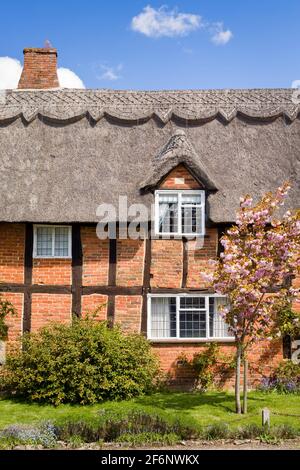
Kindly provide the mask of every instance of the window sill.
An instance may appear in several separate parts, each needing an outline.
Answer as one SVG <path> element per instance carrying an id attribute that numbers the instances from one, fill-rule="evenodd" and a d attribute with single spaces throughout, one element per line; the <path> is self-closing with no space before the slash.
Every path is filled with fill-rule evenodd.
<path id="1" fill-rule="evenodd" d="M 70 260 L 73 258 L 70 256 L 65 256 L 61 257 L 57 256 L 33 256 L 33 259 L 40 259 L 57 260 L 61 260 L 63 259 Z"/>
<path id="2" fill-rule="evenodd" d="M 227 337 L 225 338 L 175 338 L 155 339 L 148 338 L 148 340 L 152 343 L 182 343 L 209 343 L 213 342 L 222 343 L 234 343 L 236 339 Z"/>
<path id="3" fill-rule="evenodd" d="M 165 233 L 155 233 L 154 236 L 154 238 L 161 239 L 186 239 L 191 240 L 203 238 L 205 239 L 209 239 L 210 237 L 210 235 L 204 234 L 193 234 Z"/>

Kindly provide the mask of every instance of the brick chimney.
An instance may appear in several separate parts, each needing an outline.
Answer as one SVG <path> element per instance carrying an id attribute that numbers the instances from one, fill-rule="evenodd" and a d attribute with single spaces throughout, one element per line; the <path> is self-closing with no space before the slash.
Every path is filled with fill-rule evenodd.
<path id="1" fill-rule="evenodd" d="M 59 88 L 59 83 L 57 73 L 57 50 L 53 48 L 25 48 L 23 52 L 24 54 L 24 67 L 18 85 L 18 89 L 42 89 Z"/>

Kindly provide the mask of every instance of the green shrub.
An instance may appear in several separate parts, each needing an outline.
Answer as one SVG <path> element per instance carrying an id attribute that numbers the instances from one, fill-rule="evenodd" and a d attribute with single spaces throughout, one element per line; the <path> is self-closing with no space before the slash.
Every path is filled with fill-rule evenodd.
<path id="1" fill-rule="evenodd" d="M 240 440 L 249 439 L 254 440 L 259 439 L 263 442 L 276 443 L 281 439 L 293 439 L 300 435 L 298 430 L 287 424 L 272 426 L 268 431 L 261 426 L 254 424 L 250 424 L 231 429 L 226 423 L 217 423 L 202 429 L 199 437 L 205 440 L 232 439 L 236 439 Z"/>
<path id="2" fill-rule="evenodd" d="M 96 442 L 101 440 L 105 437 L 106 433 L 106 423 L 101 422 L 98 425 L 94 423 L 90 423 L 85 421 L 73 421 L 71 420 L 57 426 L 58 439 L 61 441 L 70 442 L 74 436 L 84 443 L 89 443 Z"/>
<path id="3" fill-rule="evenodd" d="M 276 375 L 279 379 L 288 379 L 286 380 L 298 378 L 300 382 L 300 364 L 296 364 L 291 361 L 292 360 L 286 360 L 288 361 L 284 361 L 279 364 L 275 371 Z"/>
<path id="4" fill-rule="evenodd" d="M 22 348 L 7 357 L 7 362 L 2 374 L 2 389 L 30 401 L 45 402 L 56 405 L 63 403 L 71 403 L 90 404 L 106 400 L 128 399 L 148 392 L 152 389 L 155 378 L 158 372 L 158 363 L 156 358 L 152 353 L 148 341 L 140 335 L 134 334 L 124 335 L 119 327 L 109 328 L 105 322 L 87 320 L 77 320 L 71 325 L 53 324 L 41 330 L 37 333 L 24 335 L 22 342 Z"/>
<path id="5" fill-rule="evenodd" d="M 8 331 L 8 325 L 6 324 L 6 320 L 7 316 L 12 315 L 16 315 L 16 311 L 12 303 L 4 299 L 3 298 L 1 294 L 0 295 L 0 340 L 5 340 L 7 339 Z"/>
<path id="6" fill-rule="evenodd" d="M 244 426 L 238 427 L 235 431 L 231 433 L 231 437 L 233 438 L 240 439 L 255 439 L 259 437 L 262 433 L 262 427 L 255 424 L 249 424 Z"/>
<path id="7" fill-rule="evenodd" d="M 268 392 L 275 391 L 281 393 L 300 394 L 300 364 L 294 364 L 291 360 L 287 360 L 280 363 L 276 369 L 275 369 L 270 377 L 263 377 L 259 386 L 259 389 Z"/>
<path id="8" fill-rule="evenodd" d="M 280 439 L 268 433 L 262 433 L 259 438 L 259 441 L 264 444 L 275 445 L 279 445 L 280 443 Z"/>
<path id="9" fill-rule="evenodd" d="M 229 437 L 230 437 L 230 430 L 228 425 L 224 423 L 218 423 L 211 425 L 203 429 L 202 436 L 202 438 L 206 440 L 225 439 Z"/>
<path id="10" fill-rule="evenodd" d="M 10 425 L 0 431 L 0 449 L 12 449 L 16 446 L 41 446 L 45 448 L 57 448 L 62 440 L 68 447 L 77 448 L 87 444 L 96 443 L 99 447 L 108 442 L 116 442 L 134 446 L 151 444 L 168 445 L 173 445 L 183 440 L 202 439 L 211 441 L 221 439 L 236 440 L 253 439 L 270 444 L 277 444 L 283 439 L 293 439 L 299 436 L 299 430 L 289 425 L 285 424 L 274 426 L 267 430 L 255 424 L 231 428 L 225 423 L 217 423 L 200 429 L 188 427 L 179 421 L 171 422 L 155 414 L 138 411 L 120 413 L 103 410 L 90 421 L 83 421 L 69 420 L 63 423 L 46 422 L 34 425 Z"/>
<path id="11" fill-rule="evenodd" d="M 213 343 L 207 343 L 203 345 L 203 349 L 199 352 L 197 352 L 193 355 L 192 359 L 188 359 L 185 354 L 181 354 L 178 359 L 181 365 L 190 367 L 194 371 L 196 378 L 196 382 L 195 387 L 202 392 L 206 391 L 217 385 L 216 376 L 220 376 L 222 382 L 222 377 L 230 373 L 233 369 L 233 358 L 220 352 L 219 344 L 211 342 Z"/>
<path id="12" fill-rule="evenodd" d="M 292 308 L 292 304 L 283 297 L 282 302 L 276 312 L 274 319 L 275 323 L 274 334 L 276 335 L 279 330 L 283 336 L 288 334 L 292 338 L 297 338 L 300 334 L 300 317 L 299 313 Z"/>
<path id="13" fill-rule="evenodd" d="M 279 439 L 293 439 L 299 436 L 299 431 L 292 426 L 288 424 L 281 424 L 283 425 L 274 426 L 271 430 L 273 436 Z"/>
<path id="14" fill-rule="evenodd" d="M 197 436 L 197 432 L 192 428 L 186 426 L 179 421 L 169 422 L 156 414 L 153 414 L 142 411 L 133 411 L 127 412 L 125 409 L 123 413 L 102 410 L 93 422 L 79 421 L 68 421 L 57 426 L 57 431 L 58 439 L 64 441 L 69 441 L 71 437 L 75 435 L 80 437 L 83 443 L 100 442 L 108 442 L 125 441 L 132 443 L 141 436 L 160 436 L 162 442 L 168 436 L 176 436 L 176 439 L 190 439 Z M 131 437 L 129 441 L 126 440 L 130 434 Z M 142 442 L 142 437 L 139 441 Z"/>
<path id="15" fill-rule="evenodd" d="M 84 443 L 84 442 L 81 437 L 82 436 L 75 435 L 71 435 L 73 436 L 70 436 L 67 442 L 69 447 L 72 447 L 70 448 L 75 449 L 81 447 Z"/>

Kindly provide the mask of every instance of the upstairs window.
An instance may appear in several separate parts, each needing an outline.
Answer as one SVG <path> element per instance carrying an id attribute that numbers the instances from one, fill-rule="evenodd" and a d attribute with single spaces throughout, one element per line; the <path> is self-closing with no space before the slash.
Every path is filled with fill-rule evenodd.
<path id="1" fill-rule="evenodd" d="M 152 340 L 178 340 L 182 341 L 201 340 L 234 340 L 228 330 L 228 326 L 219 310 L 227 301 L 225 297 L 202 295 L 193 296 L 179 295 L 175 296 L 169 295 L 151 295 L 148 300 L 149 301 L 148 338 Z"/>
<path id="2" fill-rule="evenodd" d="M 155 230 L 156 234 L 167 235 L 190 236 L 200 236 L 205 234 L 205 192 L 201 190 L 158 190 L 155 194 Z"/>
<path id="3" fill-rule="evenodd" d="M 34 227 L 34 254 L 33 252 L 35 258 L 71 258 L 71 226 L 60 226 L 42 225 L 38 225 Z"/>

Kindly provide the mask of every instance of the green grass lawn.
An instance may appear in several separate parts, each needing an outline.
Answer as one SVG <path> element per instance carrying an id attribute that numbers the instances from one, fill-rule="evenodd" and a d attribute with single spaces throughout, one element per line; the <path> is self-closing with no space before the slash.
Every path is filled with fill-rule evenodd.
<path id="1" fill-rule="evenodd" d="M 49 420 L 61 423 L 71 420 L 83 420 L 91 423 L 96 421 L 100 410 L 109 410 L 122 415 L 134 410 L 138 410 L 157 414 L 170 421 L 180 420 L 182 423 L 196 428 L 218 423 L 227 423 L 231 428 L 252 423 L 261 424 L 261 411 L 265 406 L 271 410 L 271 425 L 288 424 L 300 431 L 300 395 L 281 395 L 274 393 L 250 392 L 248 406 L 249 414 L 239 416 L 234 413 L 234 397 L 232 393 L 226 392 L 209 392 L 204 394 L 196 393 L 158 393 L 129 401 L 115 402 L 108 402 L 101 404 L 89 406 L 79 406 L 63 405 L 56 407 L 45 405 L 30 404 L 4 399 L 0 400 L 0 429 L 11 424 L 29 424 Z M 273 413 L 291 414 L 299 416 L 281 416 Z"/>

